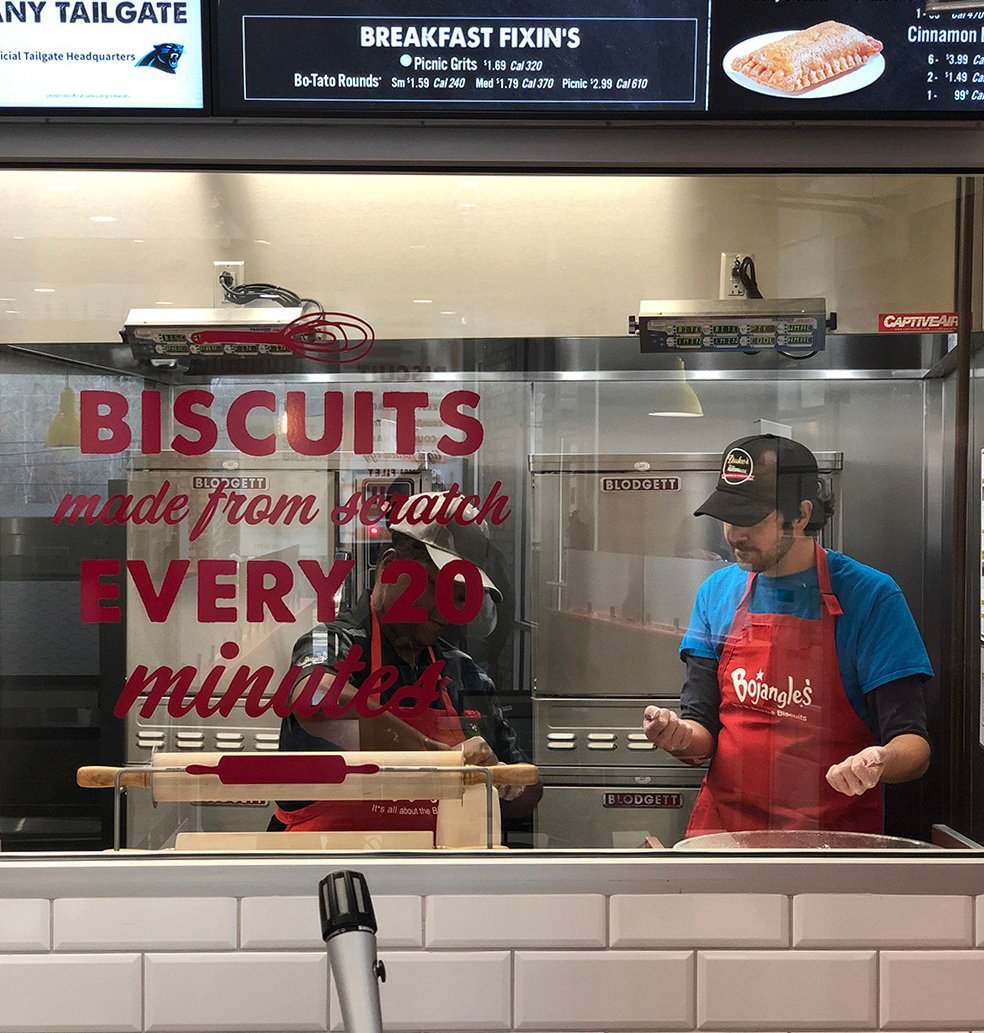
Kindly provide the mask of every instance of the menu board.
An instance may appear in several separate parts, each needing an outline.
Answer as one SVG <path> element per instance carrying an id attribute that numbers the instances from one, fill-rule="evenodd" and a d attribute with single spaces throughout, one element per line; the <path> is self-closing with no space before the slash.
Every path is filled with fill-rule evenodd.
<path id="1" fill-rule="evenodd" d="M 0 5 L 0 110 L 9 113 L 69 113 L 97 109 L 108 112 L 202 112 L 204 108 L 204 41 L 200 0 L 9 0 Z"/>
<path id="2" fill-rule="evenodd" d="M 479 3 L 425 0 L 409 5 L 392 0 L 341 0 L 328 6 L 315 0 L 215 0 L 216 113 L 225 115 L 511 117 L 754 119 L 979 117 L 984 108 L 984 10 L 932 14 L 914 0 L 727 0 L 613 0 L 603 6 L 579 0 L 533 4 L 494 0 Z"/>

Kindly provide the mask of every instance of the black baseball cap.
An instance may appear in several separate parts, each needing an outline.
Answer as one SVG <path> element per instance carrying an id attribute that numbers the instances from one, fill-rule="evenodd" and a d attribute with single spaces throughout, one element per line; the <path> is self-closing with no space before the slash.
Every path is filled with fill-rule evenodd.
<path id="1" fill-rule="evenodd" d="M 745 527 L 755 525 L 775 510 L 793 508 L 803 500 L 812 500 L 816 511 L 819 489 L 819 473 L 817 461 L 812 452 L 800 443 L 788 438 L 767 434 L 740 438 L 729 444 L 722 454 L 720 475 L 716 489 L 693 515 L 708 515 L 727 523 Z"/>

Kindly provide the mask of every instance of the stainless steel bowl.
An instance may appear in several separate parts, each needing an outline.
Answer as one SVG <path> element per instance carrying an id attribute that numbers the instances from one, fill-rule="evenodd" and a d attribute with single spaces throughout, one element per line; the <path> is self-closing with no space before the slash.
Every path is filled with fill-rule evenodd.
<path id="1" fill-rule="evenodd" d="M 933 849 L 932 844 L 907 838 L 856 832 L 845 832 L 814 830 L 756 830 L 730 833 L 725 832 L 702 835 L 682 840 L 673 846 L 674 850 L 750 850 L 771 849 L 794 850 L 817 849 L 836 850 L 909 849 Z"/>

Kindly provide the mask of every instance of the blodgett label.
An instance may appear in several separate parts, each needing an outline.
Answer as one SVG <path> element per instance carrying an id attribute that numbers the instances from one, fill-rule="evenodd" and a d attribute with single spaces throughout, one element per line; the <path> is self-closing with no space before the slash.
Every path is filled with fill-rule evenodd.
<path id="1" fill-rule="evenodd" d="M 268 478 L 261 476 L 216 476 L 194 476 L 192 480 L 192 489 L 203 489 L 210 490 L 226 488 L 233 490 L 265 490 L 268 486 Z"/>
<path id="2" fill-rule="evenodd" d="M 625 476 L 627 477 L 601 477 L 601 491 L 606 492 L 633 491 L 676 491 L 680 489 L 680 478 L 672 477 Z"/>
<path id="3" fill-rule="evenodd" d="M 683 795 L 679 793 L 655 792 L 604 792 L 603 797 L 603 807 L 608 808 L 655 808 L 678 809 L 683 807 Z"/>

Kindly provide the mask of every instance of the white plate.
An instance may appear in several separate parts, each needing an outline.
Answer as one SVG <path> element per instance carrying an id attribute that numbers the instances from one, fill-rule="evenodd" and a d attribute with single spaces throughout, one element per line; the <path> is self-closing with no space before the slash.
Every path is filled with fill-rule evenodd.
<path id="1" fill-rule="evenodd" d="M 735 45 L 728 51 L 723 60 L 723 69 L 728 78 L 740 86 L 753 92 L 794 101 L 829 98 L 857 91 L 870 85 L 881 76 L 885 68 L 885 61 L 882 53 L 872 56 L 860 67 L 840 76 L 832 81 L 802 93 L 791 94 L 757 83 L 731 68 L 732 61 L 737 57 L 743 56 L 760 47 L 787 36 L 796 31 L 791 29 L 766 33 L 749 38 Z"/>

